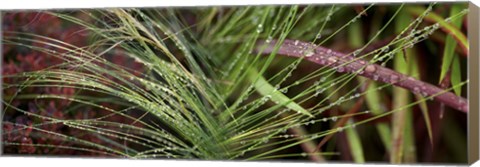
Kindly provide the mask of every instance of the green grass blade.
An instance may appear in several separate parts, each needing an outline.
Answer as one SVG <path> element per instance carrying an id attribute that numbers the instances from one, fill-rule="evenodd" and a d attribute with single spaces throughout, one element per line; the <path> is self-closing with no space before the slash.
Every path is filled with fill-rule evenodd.
<path id="1" fill-rule="evenodd" d="M 362 144 L 361 145 L 361 140 L 357 132 L 354 128 L 347 128 L 346 131 L 346 135 L 348 140 L 351 153 L 355 163 L 364 163 L 365 161 Z M 350 126 L 352 124 L 351 119 L 349 122 Z"/>
<path id="2" fill-rule="evenodd" d="M 453 59 L 452 66 L 451 77 L 451 81 L 452 85 L 457 85 L 461 83 L 461 72 L 460 61 L 458 56 L 455 56 Z M 459 96 L 461 95 L 461 91 L 462 87 L 454 87 L 454 89 L 453 89 L 456 95 Z"/>
<path id="3" fill-rule="evenodd" d="M 403 159 L 404 147 L 404 136 L 405 130 L 406 112 L 409 112 L 409 109 L 404 109 L 394 113 L 392 123 L 392 148 L 390 154 L 390 162 L 396 164 L 401 163 Z M 399 108 L 408 104 L 410 100 L 409 96 L 410 92 L 401 88 L 395 87 L 393 89 L 393 101 L 392 108 L 394 109 Z M 406 57 L 405 52 L 398 52 L 394 58 L 394 67 L 395 71 L 406 74 L 408 74 L 408 63 L 405 57 Z M 408 25 L 410 23 L 410 19 L 406 13 L 401 13 L 398 17 L 396 24 L 396 32 L 400 32 L 404 30 Z"/>
<path id="4" fill-rule="evenodd" d="M 305 109 L 280 92 L 274 87 L 262 76 L 255 70 L 254 71 L 253 69 L 249 71 L 249 77 L 252 82 L 254 82 L 254 86 L 257 91 L 264 96 L 268 96 L 270 97 L 272 101 L 276 102 L 279 104 L 283 104 L 288 108 L 308 116 L 313 117 L 314 116 Z"/>
<path id="5" fill-rule="evenodd" d="M 445 46 L 443 54 L 441 72 L 439 80 L 439 84 L 441 82 L 450 68 L 452 63 L 453 59 L 454 56 L 458 56 L 455 54 L 455 49 L 457 46 L 457 42 L 452 35 L 448 35 L 445 40 Z M 458 13 L 461 12 L 464 7 L 460 5 L 453 5 L 450 12 L 450 16 Z M 458 29 L 461 25 L 463 18 L 463 16 L 457 19 L 451 21 L 452 26 Z M 459 73 L 452 73 L 452 76 L 458 75 L 461 73 L 457 72 Z"/>

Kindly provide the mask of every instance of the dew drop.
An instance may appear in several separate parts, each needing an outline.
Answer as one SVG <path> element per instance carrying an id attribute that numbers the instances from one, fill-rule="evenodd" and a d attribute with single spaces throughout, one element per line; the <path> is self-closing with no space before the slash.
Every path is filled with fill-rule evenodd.
<path id="1" fill-rule="evenodd" d="M 393 83 L 397 83 L 399 81 L 399 77 L 396 75 L 391 75 L 390 78 L 390 82 Z"/>
<path id="2" fill-rule="evenodd" d="M 269 43 L 271 42 L 273 37 L 271 36 L 269 36 L 266 40 L 266 41 L 264 42 Z"/>
<path id="3" fill-rule="evenodd" d="M 415 92 L 413 93 L 419 93 L 420 91 L 420 90 L 418 87 L 414 87 L 413 91 Z"/>
<path id="4" fill-rule="evenodd" d="M 376 69 L 375 65 L 370 64 L 366 66 L 364 70 L 364 71 L 368 73 L 372 73 L 376 71 Z"/>
<path id="5" fill-rule="evenodd" d="M 389 50 L 389 46 L 388 45 L 386 46 L 383 48 L 382 47 L 382 52 L 388 52 Z"/>
<path id="6" fill-rule="evenodd" d="M 336 121 L 338 118 L 335 116 L 331 118 L 332 121 Z"/>
<path id="7" fill-rule="evenodd" d="M 329 54 L 333 53 L 332 52 L 331 48 L 330 50 L 329 48 L 326 53 Z"/>
<path id="8" fill-rule="evenodd" d="M 355 93 L 355 95 L 353 95 L 357 98 L 361 96 L 360 95 L 359 93 Z"/>
<path id="9" fill-rule="evenodd" d="M 353 52 L 353 56 L 355 57 L 359 55 L 361 51 L 362 50 L 357 50 Z"/>
<path id="10" fill-rule="evenodd" d="M 319 94 L 324 92 L 326 89 L 327 88 L 322 88 L 320 89 L 319 89 L 315 92 L 318 93 L 319 93 Z"/>
<path id="11" fill-rule="evenodd" d="M 330 65 L 331 64 L 336 63 L 338 61 L 337 58 L 332 56 L 333 57 L 330 57 L 327 59 Z"/>
<path id="12" fill-rule="evenodd" d="M 272 28 L 272 30 L 276 30 L 277 26 L 275 25 L 273 25 Z"/>
<path id="13" fill-rule="evenodd" d="M 340 66 L 336 68 L 337 72 L 344 72 L 345 70 L 345 68 L 341 66 Z"/>
<path id="14" fill-rule="evenodd" d="M 330 21 L 331 17 L 332 16 L 328 15 L 327 16 L 325 20 L 326 21 Z"/>
<path id="15" fill-rule="evenodd" d="M 326 77 L 321 77 L 319 81 L 321 82 L 325 82 L 326 81 Z"/>
<path id="16" fill-rule="evenodd" d="M 259 24 L 257 28 L 257 33 L 261 33 L 263 30 L 263 24 Z"/>
<path id="17" fill-rule="evenodd" d="M 306 57 L 310 57 L 314 55 L 315 54 L 313 50 L 309 49 L 305 51 L 304 50 L 304 54 Z"/>

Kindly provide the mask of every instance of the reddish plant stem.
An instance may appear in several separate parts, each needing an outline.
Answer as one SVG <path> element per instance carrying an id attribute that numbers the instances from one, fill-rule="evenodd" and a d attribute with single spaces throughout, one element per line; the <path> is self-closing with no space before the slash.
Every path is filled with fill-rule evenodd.
<path id="1" fill-rule="evenodd" d="M 316 144 L 312 141 L 308 141 L 306 142 L 302 142 L 300 145 L 303 151 L 309 154 L 308 155 L 309 159 L 315 162 L 325 162 L 325 161 L 324 157 L 320 154 L 315 154 L 317 153 L 316 148 Z M 306 130 L 302 127 L 293 127 L 289 129 L 288 129 L 290 133 L 294 134 L 299 141 L 304 140 L 304 138 L 299 136 L 305 136 L 306 134 Z"/>
<path id="2" fill-rule="evenodd" d="M 413 93 L 420 94 L 424 96 L 433 97 L 433 100 L 441 102 L 450 107 L 466 113 L 468 112 L 468 102 L 465 98 L 457 96 L 453 93 L 448 91 L 448 92 L 431 84 L 418 80 L 410 76 L 405 75 L 385 67 L 371 63 L 363 59 L 355 57 L 323 47 L 297 40 L 290 40 L 286 39 L 278 49 L 277 54 L 283 55 L 291 57 L 302 58 L 320 65 L 336 69 L 340 73 L 355 73 L 358 75 L 381 82 L 387 83 L 407 89 Z M 273 53 L 277 40 L 273 40 L 268 43 L 262 41 L 257 44 L 255 51 L 264 54 L 268 54 Z"/>

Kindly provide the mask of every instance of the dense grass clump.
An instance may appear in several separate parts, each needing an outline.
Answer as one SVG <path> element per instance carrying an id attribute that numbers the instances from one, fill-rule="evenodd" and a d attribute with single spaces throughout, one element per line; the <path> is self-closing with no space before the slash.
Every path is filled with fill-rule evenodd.
<path id="1" fill-rule="evenodd" d="M 466 63 L 468 56 L 467 30 L 464 21 L 468 12 L 466 3 L 448 4 L 346 5 L 317 6 L 313 5 L 296 5 L 180 8 L 110 9 L 63 11 L 7 12 L 3 20 L 3 143 L 4 152 L 8 154 L 76 155 L 139 158 L 165 158 L 223 160 L 266 160 L 307 159 L 318 162 L 341 160 L 362 163 L 368 161 L 387 161 L 393 163 L 434 162 L 466 162 L 466 129 L 465 121 L 468 105 L 466 98 Z"/>

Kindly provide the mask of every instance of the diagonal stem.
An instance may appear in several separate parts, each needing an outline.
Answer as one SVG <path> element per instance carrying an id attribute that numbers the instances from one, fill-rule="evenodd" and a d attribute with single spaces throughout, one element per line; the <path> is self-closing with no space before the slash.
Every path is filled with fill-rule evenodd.
<path id="1" fill-rule="evenodd" d="M 273 40 L 269 43 L 261 42 L 257 43 L 256 52 L 260 52 L 262 54 L 269 54 L 275 51 L 278 54 L 293 57 L 302 58 L 320 65 L 330 67 L 335 69 L 341 73 L 355 73 L 361 76 L 407 89 L 411 92 L 422 95 L 427 97 L 431 97 L 435 100 L 443 103 L 448 106 L 463 112 L 468 113 L 468 102 L 465 98 L 457 96 L 451 92 L 445 92 L 445 90 L 431 84 L 424 82 L 382 66 L 374 64 L 360 58 L 355 57 L 323 47 L 314 45 L 310 43 L 297 40 L 290 40 L 286 39 L 276 51 L 275 46 L 278 40 Z"/>

